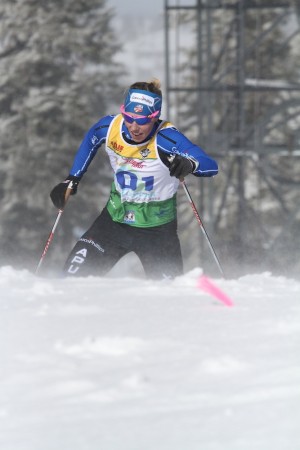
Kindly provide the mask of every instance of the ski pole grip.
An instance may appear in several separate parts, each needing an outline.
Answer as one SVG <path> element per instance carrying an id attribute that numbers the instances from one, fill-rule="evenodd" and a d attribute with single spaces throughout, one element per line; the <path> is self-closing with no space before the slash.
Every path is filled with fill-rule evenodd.
<path id="1" fill-rule="evenodd" d="M 65 204 L 66 204 L 68 200 L 70 195 L 71 195 L 73 186 L 73 182 L 72 179 L 68 185 L 65 195 Z"/>

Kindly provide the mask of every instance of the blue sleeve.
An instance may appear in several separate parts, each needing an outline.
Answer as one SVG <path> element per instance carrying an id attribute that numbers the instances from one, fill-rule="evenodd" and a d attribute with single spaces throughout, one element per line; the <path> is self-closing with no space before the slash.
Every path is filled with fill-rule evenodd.
<path id="1" fill-rule="evenodd" d="M 72 167 L 69 173 L 71 175 L 76 176 L 81 178 L 86 171 L 101 145 L 106 141 L 107 132 L 111 122 L 115 116 L 106 116 L 102 118 L 94 125 L 90 129 L 85 135 L 81 144 L 75 156 Z"/>
<path id="2" fill-rule="evenodd" d="M 176 154 L 189 159 L 194 163 L 195 167 L 193 174 L 197 176 L 204 177 L 215 176 L 218 172 L 218 165 L 216 161 L 205 153 L 200 147 L 194 144 L 174 127 L 167 127 L 158 132 L 157 137 L 157 143 L 158 149 L 167 154 L 172 155 L 176 155 Z"/>

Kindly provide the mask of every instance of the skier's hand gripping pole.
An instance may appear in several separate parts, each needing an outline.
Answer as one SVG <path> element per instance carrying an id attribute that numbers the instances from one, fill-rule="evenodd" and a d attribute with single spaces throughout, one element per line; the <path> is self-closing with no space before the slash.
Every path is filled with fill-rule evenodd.
<path id="1" fill-rule="evenodd" d="M 225 278 L 223 270 L 215 251 L 213 247 L 209 237 L 195 205 L 190 194 L 184 179 L 185 176 L 192 172 L 192 170 L 184 171 L 185 170 L 179 171 L 177 170 L 176 176 L 180 181 L 183 187 L 193 211 L 207 242 L 220 272 L 222 277 Z M 170 165 L 171 172 L 173 166 L 176 162 L 176 156 L 171 154 L 168 158 Z M 186 166 L 184 163 L 183 167 L 185 168 Z M 185 157 L 180 159 L 185 160 Z M 177 167 L 177 164 L 174 166 Z M 186 160 L 190 162 L 192 161 Z M 180 164 L 178 167 L 180 168 Z M 172 177 L 172 172 L 171 175 Z"/>

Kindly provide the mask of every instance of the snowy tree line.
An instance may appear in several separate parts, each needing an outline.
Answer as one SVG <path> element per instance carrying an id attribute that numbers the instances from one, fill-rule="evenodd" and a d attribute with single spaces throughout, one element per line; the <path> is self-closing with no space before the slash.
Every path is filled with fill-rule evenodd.
<path id="1" fill-rule="evenodd" d="M 110 112 L 114 105 L 119 101 L 123 90 L 121 74 L 124 68 L 119 65 L 116 56 L 119 48 L 116 35 L 111 24 L 113 13 L 107 6 L 104 0 L 92 0 L 88 2 L 81 0 L 4 0 L 0 6 L 1 31 L 0 40 L 0 70 L 1 184 L 1 213 L 0 242 L 1 263 L 23 265 L 36 263 L 54 220 L 56 212 L 49 197 L 51 188 L 66 177 L 74 155 L 86 131 L 100 116 Z M 108 172 L 105 168 L 107 160 L 99 158 L 89 173 L 89 181 L 76 198 L 76 205 L 67 209 L 58 231 L 61 245 L 55 251 L 60 255 L 69 250 L 77 230 L 91 220 L 93 205 L 98 212 L 102 197 L 106 196 Z"/>

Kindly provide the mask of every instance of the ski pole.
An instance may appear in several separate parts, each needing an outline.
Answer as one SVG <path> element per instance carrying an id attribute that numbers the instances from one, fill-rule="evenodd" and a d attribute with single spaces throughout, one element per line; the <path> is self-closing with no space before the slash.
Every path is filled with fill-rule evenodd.
<path id="1" fill-rule="evenodd" d="M 48 250 L 54 236 L 54 234 L 60 219 L 63 213 L 64 209 L 64 208 L 60 209 L 59 210 L 57 216 L 51 231 L 48 238 L 44 249 L 36 269 L 35 274 L 38 274 L 38 272 L 42 264 L 46 254 Z M 72 191 L 73 181 L 70 181 L 67 188 L 65 196 L 65 205 L 70 195 Z"/>
<path id="2" fill-rule="evenodd" d="M 225 278 L 224 273 L 224 272 L 218 258 L 210 240 L 210 239 L 206 231 L 203 223 L 198 212 L 190 194 L 186 184 L 184 180 L 181 180 L 181 183 L 185 192 L 190 203 L 195 216 L 206 239 L 214 258 L 220 272 L 223 278 Z"/>

